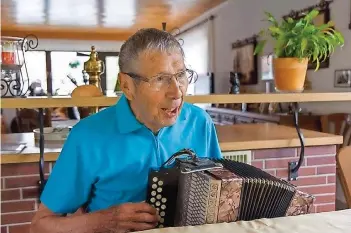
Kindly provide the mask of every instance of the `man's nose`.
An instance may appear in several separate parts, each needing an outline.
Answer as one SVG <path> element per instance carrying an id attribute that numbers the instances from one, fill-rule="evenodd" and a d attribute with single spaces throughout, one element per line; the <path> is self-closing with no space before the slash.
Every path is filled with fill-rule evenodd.
<path id="1" fill-rule="evenodd" d="M 181 87 L 176 79 L 173 78 L 170 83 L 167 91 L 167 97 L 169 97 L 173 99 L 178 99 L 182 97 L 182 94 Z"/>

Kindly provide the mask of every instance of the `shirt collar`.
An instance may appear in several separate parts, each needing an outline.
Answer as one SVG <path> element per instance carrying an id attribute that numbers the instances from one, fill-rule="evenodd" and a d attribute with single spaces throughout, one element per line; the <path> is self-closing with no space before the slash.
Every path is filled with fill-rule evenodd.
<path id="1" fill-rule="evenodd" d="M 129 133 L 137 130 L 145 126 L 138 121 L 135 116 L 131 109 L 128 101 L 124 94 L 122 94 L 117 103 L 115 109 L 116 109 L 117 123 L 117 127 L 119 132 L 123 134 L 125 133 Z M 188 110 L 185 105 L 187 104 L 185 102 L 184 104 L 179 117 L 176 123 L 186 120 L 188 115 Z"/>

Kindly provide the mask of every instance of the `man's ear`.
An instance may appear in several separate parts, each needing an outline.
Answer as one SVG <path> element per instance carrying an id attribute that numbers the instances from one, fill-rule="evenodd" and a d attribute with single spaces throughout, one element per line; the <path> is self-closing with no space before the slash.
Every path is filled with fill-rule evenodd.
<path id="1" fill-rule="evenodd" d="M 118 74 L 118 78 L 120 81 L 120 86 L 121 90 L 125 95 L 128 100 L 132 100 L 134 98 L 135 94 L 135 86 L 133 82 L 132 78 L 125 74 L 121 73 Z"/>

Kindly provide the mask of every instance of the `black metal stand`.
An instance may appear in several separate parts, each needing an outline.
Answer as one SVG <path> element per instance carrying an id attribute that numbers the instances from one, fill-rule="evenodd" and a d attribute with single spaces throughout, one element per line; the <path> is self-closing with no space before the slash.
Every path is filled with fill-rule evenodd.
<path id="1" fill-rule="evenodd" d="M 294 116 L 293 114 L 294 119 L 294 123 L 296 130 L 297 131 L 301 146 L 300 156 L 299 157 L 299 161 L 297 162 L 289 162 L 288 165 L 288 172 L 289 170 L 288 176 L 288 181 L 297 180 L 298 175 L 298 171 L 302 164 L 304 160 L 304 152 L 305 146 L 304 137 L 299 127 L 298 122 L 298 116 L 300 109 L 299 110 L 299 105 L 296 101 L 294 104 L 293 102 L 293 108 Z"/>
<path id="2" fill-rule="evenodd" d="M 45 167 L 44 152 L 44 129 L 44 112 L 43 108 L 39 108 L 39 117 L 40 133 L 39 144 L 40 150 L 39 169 L 40 180 L 39 183 L 39 196 L 40 196 L 45 186 L 46 182 L 45 175 L 45 170 L 44 172 Z"/>

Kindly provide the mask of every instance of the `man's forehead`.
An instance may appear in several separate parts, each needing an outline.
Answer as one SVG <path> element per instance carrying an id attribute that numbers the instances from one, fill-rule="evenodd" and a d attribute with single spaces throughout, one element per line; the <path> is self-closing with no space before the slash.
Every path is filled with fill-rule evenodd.
<path id="1" fill-rule="evenodd" d="M 140 71 L 149 76 L 151 75 L 155 75 L 159 73 L 173 73 L 184 69 L 185 68 L 183 56 L 180 52 L 176 50 L 172 50 L 163 52 L 163 51 L 152 50 L 150 51 L 145 51 L 139 54 L 139 60 L 138 64 Z"/>

